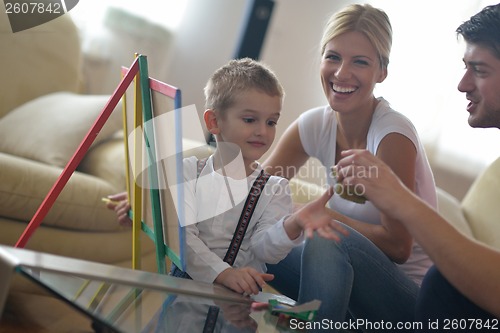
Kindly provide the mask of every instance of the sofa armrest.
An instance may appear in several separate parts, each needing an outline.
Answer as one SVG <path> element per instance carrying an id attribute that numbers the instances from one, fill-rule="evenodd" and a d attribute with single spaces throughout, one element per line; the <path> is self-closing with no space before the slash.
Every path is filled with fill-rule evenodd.
<path id="1" fill-rule="evenodd" d="M 107 209 L 101 201 L 102 197 L 119 191 L 103 179 L 75 172 L 71 177 L 46 216 L 43 221 L 44 225 L 74 230 L 99 231 L 109 231 L 122 230 L 117 222 L 115 213 L 111 210 Z M 46 196 L 62 172 L 60 168 L 27 159 L 6 154 L 0 153 L 0 165 L 2 169 L 0 176 L 0 216 L 21 221 L 30 221 Z"/>

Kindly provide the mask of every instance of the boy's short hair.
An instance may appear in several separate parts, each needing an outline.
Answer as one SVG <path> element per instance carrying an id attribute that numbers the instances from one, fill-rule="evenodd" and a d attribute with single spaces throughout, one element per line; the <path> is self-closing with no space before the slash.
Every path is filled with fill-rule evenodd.
<path id="1" fill-rule="evenodd" d="M 205 97 L 205 108 L 217 110 L 222 113 L 227 109 L 232 106 L 236 98 L 240 93 L 254 88 L 271 96 L 278 96 L 283 99 L 284 94 L 284 90 L 277 77 L 272 70 L 261 62 L 248 58 L 243 58 L 230 61 L 225 65 L 217 69 L 208 81 L 204 89 Z"/>

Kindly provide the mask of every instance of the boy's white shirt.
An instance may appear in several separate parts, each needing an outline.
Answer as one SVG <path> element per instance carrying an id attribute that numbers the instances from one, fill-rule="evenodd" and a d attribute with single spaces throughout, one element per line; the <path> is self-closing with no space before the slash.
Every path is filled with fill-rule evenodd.
<path id="1" fill-rule="evenodd" d="M 212 283 L 221 272 L 230 267 L 223 259 L 231 241 L 243 207 L 250 188 L 262 169 L 259 164 L 254 172 L 246 178 L 238 180 L 223 176 L 213 169 L 213 156 L 209 156 L 205 166 L 197 180 L 197 157 L 184 158 L 184 184 L 186 228 L 186 249 L 187 273 L 195 280 L 208 282 Z M 261 272 L 266 272 L 265 263 L 276 263 L 283 259 L 293 247 L 301 244 L 303 240 L 303 235 L 293 241 L 289 239 L 283 226 L 284 219 L 292 213 L 292 202 L 288 180 L 272 175 L 263 190 L 253 214 L 233 267 L 251 267 Z M 235 207 L 231 206 L 230 191 L 234 200 Z"/>

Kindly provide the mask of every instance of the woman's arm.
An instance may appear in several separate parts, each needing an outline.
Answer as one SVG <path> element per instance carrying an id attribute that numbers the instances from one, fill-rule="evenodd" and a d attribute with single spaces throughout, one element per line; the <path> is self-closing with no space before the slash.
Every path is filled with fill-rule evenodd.
<path id="1" fill-rule="evenodd" d="M 412 243 L 412 238 L 401 224 L 382 215 L 381 217 L 382 225 L 373 225 L 352 219 L 337 212 L 330 210 L 332 217 L 347 224 L 367 237 L 394 261 L 401 264 L 406 261 L 411 253 Z M 276 147 L 263 165 L 267 172 L 290 179 L 294 177 L 298 170 L 309 158 L 302 145 L 297 121 L 294 121 L 288 128 L 278 142 Z M 396 171 L 398 175 L 412 189 L 415 181 L 415 171 L 416 149 L 412 142 L 404 136 L 396 133 L 390 133 L 381 141 L 377 154 Z"/>
<path id="2" fill-rule="evenodd" d="M 339 180 L 345 185 L 349 184 L 362 186 L 365 190 L 365 194 L 371 202 L 388 216 L 402 223 L 431 258 L 442 274 L 463 294 L 485 310 L 500 318 L 500 290 L 500 252 L 465 236 L 445 220 L 433 209 L 410 191 L 387 165 L 367 151 L 361 150 L 352 150 L 343 152 L 344 157 L 337 165 Z M 368 169 L 377 169 L 376 173 L 362 172 Z"/>
<path id="3" fill-rule="evenodd" d="M 415 146 L 411 140 L 402 134 L 396 133 L 392 133 L 383 138 L 379 146 L 376 156 L 386 163 L 399 178 L 406 187 L 414 192 L 415 180 L 415 170 L 417 151 Z M 413 242 L 412 237 L 404 226 L 398 221 L 381 212 L 381 230 L 376 230 L 374 235 L 380 244 L 377 244 L 384 252 L 392 257 L 395 262 L 404 264 L 411 254 Z"/>
<path id="4" fill-rule="evenodd" d="M 305 164 L 309 157 L 305 151 L 301 143 L 298 125 L 298 121 L 296 120 L 290 125 L 278 141 L 277 145 L 270 155 L 263 164 L 263 168 L 270 174 L 290 179 L 294 177 L 300 167 Z"/>
<path id="5" fill-rule="evenodd" d="M 332 211 L 333 217 L 343 222 L 356 230 L 372 241 L 378 247 L 393 261 L 400 264 L 405 262 L 411 254 L 413 241 L 411 236 L 405 227 L 397 220 L 388 216 L 387 214 L 381 213 L 381 224 L 378 225 L 370 224 L 344 216 L 337 212 Z M 384 137 L 379 146 L 377 151 L 377 155 L 399 178 L 409 189 L 413 190 L 415 182 L 415 171 L 416 149 L 413 143 L 407 137 L 397 133 L 391 133 Z"/>

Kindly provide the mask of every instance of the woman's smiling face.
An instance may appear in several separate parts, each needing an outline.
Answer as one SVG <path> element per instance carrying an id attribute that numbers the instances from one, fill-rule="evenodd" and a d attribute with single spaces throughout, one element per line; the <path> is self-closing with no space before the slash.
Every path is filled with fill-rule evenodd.
<path id="1" fill-rule="evenodd" d="M 376 84 L 382 82 L 385 78 L 387 74 L 387 70 L 380 65 L 379 56 L 374 47 L 367 37 L 360 32 L 352 31 L 340 35 L 334 38 L 327 43 L 322 58 L 320 69 L 321 79 L 324 91 L 330 106 L 336 111 L 341 112 L 349 112 L 352 110 L 361 110 L 367 105 L 372 105 L 373 97 L 373 91 Z"/>

